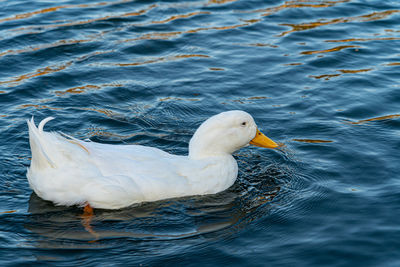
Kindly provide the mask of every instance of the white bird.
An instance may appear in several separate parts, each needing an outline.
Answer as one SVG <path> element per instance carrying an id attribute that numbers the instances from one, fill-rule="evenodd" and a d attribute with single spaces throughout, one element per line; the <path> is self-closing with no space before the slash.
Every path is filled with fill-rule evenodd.
<path id="1" fill-rule="evenodd" d="M 193 195 L 215 194 L 228 188 L 235 182 L 238 174 L 238 167 L 236 161 L 232 155 L 235 151 L 250 144 L 263 147 L 274 148 L 278 145 L 259 131 L 251 115 L 243 111 L 228 111 L 216 115 L 203 122 L 190 140 L 188 156 L 173 155 L 156 148 L 138 145 L 113 145 L 79 140 L 64 134 L 43 131 L 44 125 L 53 118 L 49 117 L 41 121 L 37 128 L 33 119 L 27 121 L 29 130 L 29 138 L 32 155 L 31 165 L 27 172 L 27 176 L 30 186 L 37 195 L 43 199 L 53 202 L 57 205 L 75 205 L 105 209 L 117 209 L 129 206 L 136 203 Z"/>

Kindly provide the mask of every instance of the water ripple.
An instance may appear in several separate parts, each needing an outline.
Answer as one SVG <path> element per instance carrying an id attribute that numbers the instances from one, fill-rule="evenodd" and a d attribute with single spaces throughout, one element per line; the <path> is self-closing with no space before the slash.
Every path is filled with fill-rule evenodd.
<path id="1" fill-rule="evenodd" d="M 399 226 L 393 211 L 399 210 L 398 152 L 400 127 L 399 118 L 399 5 L 396 1 L 312 0 L 245 1 L 241 0 L 143 1 L 122 0 L 81 2 L 76 0 L 56 2 L 0 1 L 0 147 L 3 153 L 0 157 L 0 233 L 0 265 L 124 265 L 228 265 L 237 266 L 258 265 L 301 266 L 397 266 L 399 244 L 396 230 Z M 220 194 L 172 199 L 138 205 L 116 211 L 96 210 L 93 218 L 84 217 L 80 208 L 56 206 L 37 197 L 29 187 L 25 174 L 31 159 L 25 120 L 33 116 L 38 120 L 50 116 L 58 117 L 45 127 L 79 138 L 109 144 L 138 144 L 156 147 L 177 155 L 187 155 L 189 139 L 203 120 L 219 112 L 240 108 L 252 114 L 260 129 L 282 146 L 275 150 L 247 147 L 234 154 L 239 164 L 239 175 L 235 185 Z"/>
<path id="2" fill-rule="evenodd" d="M 279 36 L 283 37 L 284 36 L 294 32 L 304 31 L 328 25 L 332 25 L 337 24 L 355 22 L 368 22 L 385 19 L 390 16 L 399 12 L 400 10 L 385 10 L 387 11 L 375 12 L 369 13 L 369 14 L 352 17 L 346 17 L 328 20 L 327 21 L 321 20 L 313 22 L 308 22 L 297 24 L 279 24 L 285 26 L 290 26 L 293 30 L 282 32 Z"/>

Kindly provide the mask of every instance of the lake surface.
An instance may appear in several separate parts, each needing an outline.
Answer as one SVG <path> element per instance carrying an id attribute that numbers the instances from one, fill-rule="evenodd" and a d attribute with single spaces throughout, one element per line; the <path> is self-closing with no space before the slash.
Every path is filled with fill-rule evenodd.
<path id="1" fill-rule="evenodd" d="M 0 0 L 0 266 L 22 265 L 156 266 L 400 266 L 400 1 L 305 0 L 271 1 L 249 0 L 170 1 L 139 1 L 125 0 L 103 1 L 12 1 Z M 247 147 L 235 153 L 240 169 L 235 185 L 216 195 L 187 197 L 154 202 L 114 211 L 96 210 L 88 229 L 80 208 L 56 206 L 37 197 L 29 187 L 26 176 L 30 158 L 26 120 L 33 116 L 38 121 L 48 116 L 57 117 L 46 125 L 48 131 L 61 131 L 78 138 L 113 144 L 138 144 L 157 147 L 174 154 L 185 155 L 190 138 L 202 121 L 217 113 L 238 108 L 251 113 L 262 131 L 274 140 L 284 144 L 280 150 Z"/>

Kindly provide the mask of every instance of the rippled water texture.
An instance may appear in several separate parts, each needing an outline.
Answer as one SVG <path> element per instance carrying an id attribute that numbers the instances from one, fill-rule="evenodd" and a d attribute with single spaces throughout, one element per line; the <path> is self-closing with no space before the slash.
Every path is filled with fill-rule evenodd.
<path id="1" fill-rule="evenodd" d="M 106 266 L 145 265 L 311 266 L 400 266 L 400 177 L 399 172 L 400 124 L 400 1 L 307 0 L 275 1 L 243 0 L 171 1 L 44 1 L 0 0 L 0 7 L 0 218 L 0 265 L 37 264 Z M 286 145 L 280 151 L 248 147 L 235 153 L 241 171 L 234 186 L 219 194 L 166 200 L 114 211 L 96 210 L 91 222 L 82 216 L 82 210 L 75 207 L 58 207 L 37 197 L 30 189 L 25 176 L 30 160 L 26 120 L 32 116 L 39 120 L 47 116 L 57 117 L 45 127 L 49 130 L 60 130 L 75 137 L 104 143 L 149 145 L 180 155 L 187 154 L 187 144 L 198 125 L 211 115 L 230 109 L 241 109 L 251 113 L 262 130 L 271 138 Z"/>

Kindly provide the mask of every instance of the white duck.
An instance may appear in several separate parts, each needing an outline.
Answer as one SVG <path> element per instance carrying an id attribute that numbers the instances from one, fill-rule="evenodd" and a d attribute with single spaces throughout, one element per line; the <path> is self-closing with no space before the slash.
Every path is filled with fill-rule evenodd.
<path id="1" fill-rule="evenodd" d="M 213 194 L 225 190 L 235 182 L 238 172 L 238 166 L 231 153 L 249 144 L 275 149 L 278 145 L 259 131 L 251 115 L 242 111 L 229 111 L 215 115 L 201 124 L 190 141 L 188 156 L 181 156 L 173 155 L 156 148 L 137 145 L 117 145 L 103 144 L 78 140 L 70 136 L 64 137 L 58 133 L 42 131 L 45 123 L 54 118 L 49 117 L 41 121 L 37 128 L 32 118 L 28 123 L 30 144 L 32 153 L 31 165 L 27 172 L 27 176 L 30 186 L 39 197 L 53 202 L 58 205 L 76 205 L 106 209 L 118 209 L 137 203 L 191 195 Z"/>

